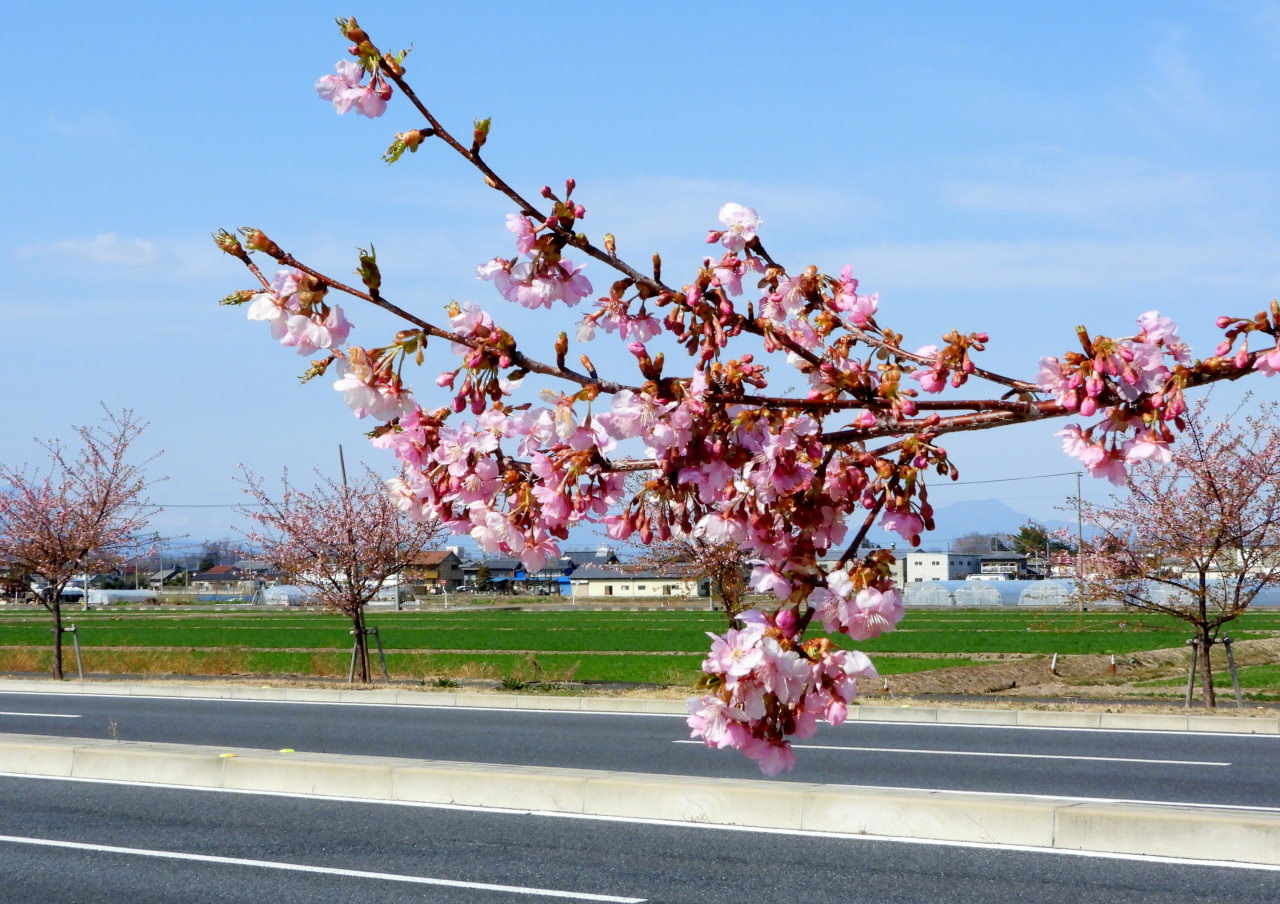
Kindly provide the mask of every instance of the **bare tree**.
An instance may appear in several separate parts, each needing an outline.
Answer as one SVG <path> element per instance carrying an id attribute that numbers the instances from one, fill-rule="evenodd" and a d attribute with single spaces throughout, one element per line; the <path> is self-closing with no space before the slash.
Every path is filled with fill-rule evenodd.
<path id="1" fill-rule="evenodd" d="M 387 487 L 374 473 L 367 471 L 349 484 L 322 477 L 313 491 L 300 490 L 291 484 L 286 471 L 283 478 L 283 494 L 277 499 L 267 492 L 260 479 L 245 470 L 245 491 L 252 495 L 259 507 L 242 512 L 260 527 L 246 536 L 262 550 L 262 557 L 290 576 L 295 583 L 310 590 L 324 606 L 347 616 L 351 621 L 357 656 L 357 675 L 363 684 L 371 680 L 364 610 L 388 578 L 403 570 L 413 554 L 438 543 L 444 532 L 438 523 L 411 520 L 388 494 Z"/>
<path id="2" fill-rule="evenodd" d="M 949 546 L 951 553 L 978 554 L 995 551 L 1008 551 L 1007 535 L 995 533 L 977 532 L 969 532 L 954 539 Z"/>
<path id="3" fill-rule="evenodd" d="M 132 445 L 148 425 L 127 409 L 117 413 L 104 409 L 104 420 L 96 426 L 74 427 L 75 444 L 72 448 L 57 440 L 36 440 L 49 455 L 44 469 L 0 465 L 0 557 L 25 576 L 42 578 L 48 585 L 39 600 L 53 617 L 52 677 L 63 679 L 62 634 L 62 595 L 75 574 L 115 567 L 141 546 L 154 541 L 142 535 L 148 521 L 156 511 L 146 497 L 152 482 L 144 471 L 155 456 L 137 465 L 127 460 Z"/>
<path id="4" fill-rule="evenodd" d="M 1082 550 L 1082 583 L 1087 599 L 1118 599 L 1137 608 L 1163 613 L 1188 622 L 1194 628 L 1205 706 L 1216 706 L 1209 652 L 1218 639 L 1222 625 L 1240 616 L 1264 587 L 1280 580 L 1280 423 L 1275 405 L 1263 406 L 1255 416 L 1211 423 L 1202 402 L 1190 411 L 1184 436 L 1163 461 L 1152 459 L 1132 469 L 1124 491 L 1111 496 L 1106 504 L 1083 503 L 1083 519 L 1095 531 Z"/>
<path id="5" fill-rule="evenodd" d="M 730 621 L 747 608 L 745 597 L 748 588 L 746 555 L 737 542 L 711 537 L 698 532 L 682 511 L 649 495 L 644 503 L 644 516 L 639 530 L 628 539 L 641 552 L 636 561 L 642 567 L 671 571 L 709 582 L 713 597 L 718 597 Z M 628 482 L 628 492 L 637 497 L 645 496 L 646 481 L 637 475 Z"/>

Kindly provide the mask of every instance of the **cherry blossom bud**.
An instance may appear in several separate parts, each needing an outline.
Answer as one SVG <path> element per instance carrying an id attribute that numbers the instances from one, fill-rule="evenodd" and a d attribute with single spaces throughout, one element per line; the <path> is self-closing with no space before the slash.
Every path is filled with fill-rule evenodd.
<path id="1" fill-rule="evenodd" d="M 358 249 L 359 253 L 358 259 L 359 263 L 357 273 L 371 293 L 377 293 L 381 285 L 381 278 L 379 269 L 376 262 L 376 252 L 371 244 L 370 250 Z"/>
<path id="2" fill-rule="evenodd" d="M 346 18 L 338 17 L 336 21 L 343 36 L 348 40 L 358 44 L 369 41 L 369 37 L 365 31 L 358 25 L 357 21 L 354 17 Z"/>
<path id="3" fill-rule="evenodd" d="M 425 139 L 436 134 L 434 129 L 420 129 L 397 133 L 392 143 L 382 157 L 389 164 L 397 162 L 406 150 L 414 154 Z"/>
<path id="4" fill-rule="evenodd" d="M 247 245 L 251 250 L 263 252 L 274 258 L 278 259 L 284 256 L 282 249 L 261 231 L 252 227 L 242 227 L 240 231 L 245 238 Z"/>
<path id="5" fill-rule="evenodd" d="M 540 193 L 542 197 L 550 200 L 555 198 L 554 194 L 548 185 L 544 185 L 542 188 Z"/>
<path id="6" fill-rule="evenodd" d="M 565 188 L 566 192 L 565 197 L 567 201 L 571 196 L 576 187 L 576 180 L 570 176 L 565 182 Z"/>
<path id="7" fill-rule="evenodd" d="M 473 120 L 473 138 L 472 153 L 476 152 L 485 145 L 491 126 L 491 118 Z"/>
<path id="8" fill-rule="evenodd" d="M 1085 417 L 1091 417 L 1097 412 L 1097 404 L 1095 398 L 1086 396 L 1084 400 L 1079 403 L 1079 413 Z"/>
<path id="9" fill-rule="evenodd" d="M 1247 346 L 1242 346 L 1233 361 L 1234 366 L 1239 369 L 1244 369 L 1248 364 L 1249 358 L 1247 348 Z"/>
<path id="10" fill-rule="evenodd" d="M 1223 340 L 1215 349 L 1214 356 L 1223 356 L 1229 353 L 1233 343 L 1228 340 Z"/>
<path id="11" fill-rule="evenodd" d="M 713 230 L 709 230 L 705 241 L 709 244 L 713 244 L 719 242 L 724 233 L 721 231 Z"/>
<path id="12" fill-rule="evenodd" d="M 794 637 L 797 629 L 796 612 L 788 607 L 777 612 L 774 619 L 776 627 L 782 632 L 785 637 L 790 638 Z"/>
<path id="13" fill-rule="evenodd" d="M 248 254 L 241 245 L 238 239 L 231 233 L 226 230 L 220 230 L 213 234 L 213 238 L 219 249 L 247 263 L 250 260 Z"/>
<path id="14" fill-rule="evenodd" d="M 442 372 L 435 380 L 437 386 L 448 388 L 452 388 L 457 374 L 457 371 L 451 372 Z"/>
<path id="15" fill-rule="evenodd" d="M 242 290 L 231 294 L 219 300 L 218 304 L 224 306 L 230 306 L 239 305 L 249 301 L 255 297 L 258 293 L 252 290 Z"/>
<path id="16" fill-rule="evenodd" d="M 1225 315 L 1217 318 L 1216 324 L 1219 329 L 1225 328 L 1233 322 L 1234 318 Z"/>

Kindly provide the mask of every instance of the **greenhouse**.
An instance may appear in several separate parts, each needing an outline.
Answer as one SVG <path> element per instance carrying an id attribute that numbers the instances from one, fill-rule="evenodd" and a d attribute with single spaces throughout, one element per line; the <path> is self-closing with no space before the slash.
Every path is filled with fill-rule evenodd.
<path id="1" fill-rule="evenodd" d="M 903 590 L 905 606 L 940 608 L 1012 607 L 1021 606 L 1045 608 L 1078 605 L 1078 599 L 1073 582 L 1056 580 L 998 581 L 932 581 L 909 584 Z"/>
<path id="2" fill-rule="evenodd" d="M 1073 580 L 991 581 L 954 581 L 930 581 L 908 584 L 903 589 L 904 604 L 908 607 L 931 608 L 978 608 L 1020 607 L 1053 608 L 1080 605 Z M 1264 587 L 1252 602 L 1253 606 L 1280 606 L 1280 585 Z M 1182 592 L 1172 588 L 1156 587 L 1152 597 L 1161 602 L 1174 600 Z M 1119 599 L 1111 601 L 1089 601 L 1085 608 L 1097 609 L 1121 607 Z"/>

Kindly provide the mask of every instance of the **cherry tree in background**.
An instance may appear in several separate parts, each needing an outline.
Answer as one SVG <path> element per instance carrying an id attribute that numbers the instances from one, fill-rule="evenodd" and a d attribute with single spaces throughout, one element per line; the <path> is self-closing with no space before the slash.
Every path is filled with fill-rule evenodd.
<path id="1" fill-rule="evenodd" d="M 74 428 L 76 442 L 70 447 L 57 440 L 37 440 L 49 456 L 44 468 L 0 466 L 0 558 L 27 577 L 40 577 L 49 584 L 40 601 L 53 617 L 52 677 L 63 679 L 61 595 L 75 575 L 114 568 L 155 538 L 143 536 L 147 523 L 157 510 L 146 498 L 153 481 L 146 476 L 146 468 L 156 456 L 139 463 L 129 461 L 130 450 L 147 425 L 128 410 L 116 413 L 106 410 L 101 424 Z"/>
<path id="2" fill-rule="evenodd" d="M 744 569 L 747 557 L 742 548 L 732 541 L 717 542 L 696 533 L 673 529 L 671 536 L 663 540 L 651 538 L 647 544 L 634 532 L 628 540 L 639 548 L 637 565 L 710 582 L 712 599 L 718 599 L 726 615 L 731 621 L 748 608 L 745 598 L 748 588 L 747 573 Z M 648 499 L 646 516 L 651 523 L 670 522 L 661 502 L 645 491 L 644 481 L 636 475 L 627 483 L 626 492 L 631 496 L 639 495 Z"/>
<path id="3" fill-rule="evenodd" d="M 1192 625 L 1199 648 L 1203 699 L 1208 708 L 1216 705 L 1209 653 L 1224 624 L 1241 615 L 1264 587 L 1280 581 L 1280 422 L 1275 405 L 1265 405 L 1256 414 L 1213 423 L 1200 402 L 1188 413 L 1186 429 L 1166 460 L 1145 461 L 1130 469 L 1125 486 L 1104 504 L 1082 503 L 1083 519 L 1093 530 L 1081 557 L 1082 586 L 1088 599 L 1121 600 L 1128 605 L 1182 619 Z"/>
<path id="4" fill-rule="evenodd" d="M 456 153 L 515 208 L 506 218 L 515 252 L 480 263 L 476 273 L 507 301 L 533 310 L 581 308 L 573 341 L 606 346 L 593 355 L 573 354 L 567 330 L 542 357 L 532 353 L 487 310 L 470 302 L 451 302 L 442 317 L 428 319 L 392 301 L 373 251 L 357 254 L 360 289 L 303 262 L 255 227 L 214 235 L 219 248 L 245 264 L 257 285 L 224 298 L 267 326 L 275 341 L 313 359 L 305 378 L 337 373 L 335 386 L 357 417 L 376 420 L 371 443 L 396 455 L 404 470 L 395 490 L 405 511 L 470 536 L 487 552 L 518 557 L 538 571 L 578 524 L 602 523 L 613 539 L 649 543 L 689 534 L 716 546 L 734 544 L 755 562 L 750 587 L 776 597 L 769 611 L 746 612 L 718 639 L 705 663 L 707 693 L 691 703 L 690 727 L 710 747 L 740 749 L 770 775 L 793 764 L 790 738 L 812 734 L 819 720 L 841 722 L 863 676 L 875 675 L 867 657 L 806 634 L 813 621 L 859 642 L 892 629 L 903 613 L 889 552 L 860 555 L 861 543 L 876 522 L 914 544 L 934 525 L 927 484 L 959 475 L 941 441 L 948 434 L 1073 415 L 1083 420 L 1062 430 L 1065 449 L 1094 474 L 1121 483 L 1131 463 L 1167 457 L 1186 410 L 1185 389 L 1280 368 L 1280 304 L 1254 316 L 1218 318 L 1226 337 L 1210 358 L 1195 361 L 1170 320 L 1148 310 L 1131 336 L 1077 334 L 1078 350 L 1045 359 L 1035 379 L 1018 379 L 980 366 L 988 334 L 957 329 L 917 347 L 890 326 L 877 295 L 863 291 L 850 266 L 831 274 L 813 265 L 790 269 L 767 253 L 757 210 L 726 202 L 704 240 L 711 250 L 682 282 L 669 280 L 657 255 L 642 267 L 627 262 L 613 233 L 595 240 L 582 230 L 587 212 L 572 178 L 531 198 L 504 180 L 482 154 L 492 132 L 489 119 L 475 120 L 468 136 L 457 137 L 416 94 L 406 79 L 405 53 L 382 53 L 353 18 L 338 20 L 351 57 L 317 82 L 317 93 L 338 111 L 378 117 L 396 92 L 404 96 L 416 123 L 396 135 L 384 158 L 391 164 L 430 145 Z M 338 297 L 381 307 L 407 324 L 390 342 L 376 348 L 346 344 L 351 327 Z M 403 375 L 407 365 L 425 363 L 429 346 L 443 405 L 415 393 Z M 598 290 L 586 272 L 587 264 L 611 273 Z M 628 474 L 646 473 L 641 491 L 627 492 Z M 264 256 L 282 268 L 268 275 L 257 264 Z"/>
<path id="5" fill-rule="evenodd" d="M 245 489 L 255 500 L 258 507 L 242 511 L 259 527 L 246 535 L 261 551 L 261 556 L 313 594 L 322 605 L 350 618 L 356 647 L 356 673 L 362 683 L 368 683 L 371 676 L 363 607 L 375 597 L 387 579 L 403 570 L 414 554 L 436 545 L 445 532 L 432 521 L 409 519 L 391 498 L 384 482 L 368 471 L 350 483 L 323 478 L 309 491 L 292 486 L 285 472 L 282 493 L 277 499 L 266 491 L 260 478 L 245 472 Z"/>

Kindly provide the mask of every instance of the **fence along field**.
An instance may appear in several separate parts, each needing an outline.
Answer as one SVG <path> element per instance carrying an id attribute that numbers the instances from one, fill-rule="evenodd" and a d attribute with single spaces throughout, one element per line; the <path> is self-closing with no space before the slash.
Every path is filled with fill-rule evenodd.
<path id="1" fill-rule="evenodd" d="M 379 628 L 392 678 L 428 685 L 479 678 L 511 687 L 567 684 L 656 685 L 689 689 L 697 679 L 707 632 L 723 628 L 723 614 L 706 611 L 504 611 L 371 611 L 368 623 Z M 184 607 L 181 611 L 118 609 L 77 612 L 74 616 L 88 674 L 195 675 L 310 680 L 346 679 L 351 643 L 343 616 L 307 611 L 195 610 Z M 882 676 L 898 676 L 961 667 L 979 669 L 993 662 L 1037 661 L 1051 657 L 1117 657 L 1121 667 L 1115 682 L 1134 683 L 1148 696 L 1171 696 L 1180 688 L 1178 659 L 1134 670 L 1131 663 L 1154 651 L 1181 651 L 1186 635 L 1181 625 L 1169 619 L 1139 613 L 968 609 L 955 611 L 913 610 L 897 631 L 858 645 L 872 656 Z M 1280 610 L 1260 609 L 1249 612 L 1232 626 L 1246 692 L 1255 699 L 1280 699 Z M 48 670 L 48 624 L 36 610 L 13 608 L 0 611 L 0 671 L 11 674 Z"/>

